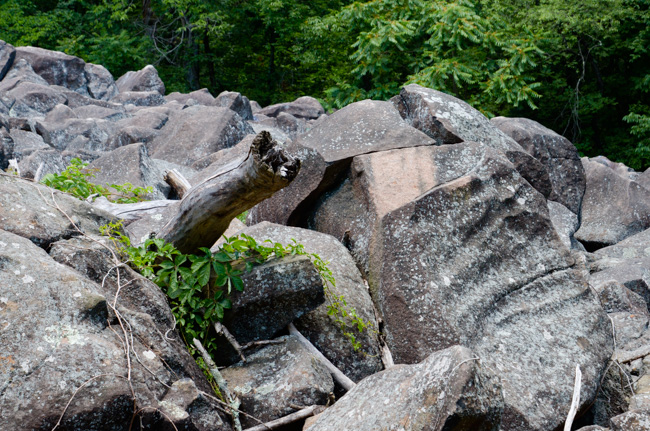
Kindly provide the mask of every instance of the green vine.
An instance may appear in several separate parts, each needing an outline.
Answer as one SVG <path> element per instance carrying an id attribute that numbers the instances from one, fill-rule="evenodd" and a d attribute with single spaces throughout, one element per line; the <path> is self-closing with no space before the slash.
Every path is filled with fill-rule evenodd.
<path id="1" fill-rule="evenodd" d="M 167 295 L 181 333 L 186 341 L 196 338 L 213 354 L 217 345 L 208 335 L 213 322 L 223 320 L 224 310 L 231 308 L 230 295 L 233 289 L 240 291 L 244 288 L 241 276 L 245 271 L 251 271 L 253 267 L 274 258 L 280 258 L 290 255 L 304 255 L 309 257 L 322 278 L 328 303 L 328 312 L 357 351 L 362 347 L 355 334 L 372 327 L 371 322 L 362 320 L 353 308 L 348 305 L 343 296 L 333 295 L 332 288 L 336 282 L 328 265 L 318 254 L 306 252 L 303 245 L 293 240 L 291 244 L 284 245 L 267 240 L 270 246 L 260 244 L 253 238 L 244 234 L 228 238 L 224 236 L 225 241 L 215 253 L 206 248 L 201 248 L 199 254 L 183 254 L 172 245 L 160 239 L 148 239 L 141 246 L 133 247 L 127 236 L 122 233 L 122 222 L 115 222 L 102 227 L 102 234 L 111 237 L 132 266 L 146 277 L 154 281 Z"/>
<path id="2" fill-rule="evenodd" d="M 110 201 L 117 203 L 133 203 L 145 200 L 146 195 L 154 191 L 152 187 L 135 187 L 130 183 L 126 183 L 121 185 L 111 184 L 107 187 L 92 183 L 89 179 L 94 178 L 99 169 L 87 169 L 88 163 L 83 162 L 78 158 L 74 158 L 70 161 L 70 165 L 60 174 L 52 173 L 44 176 L 41 183 L 58 190 L 66 192 L 80 199 L 86 199 L 93 195 L 98 196 L 104 196 Z"/>

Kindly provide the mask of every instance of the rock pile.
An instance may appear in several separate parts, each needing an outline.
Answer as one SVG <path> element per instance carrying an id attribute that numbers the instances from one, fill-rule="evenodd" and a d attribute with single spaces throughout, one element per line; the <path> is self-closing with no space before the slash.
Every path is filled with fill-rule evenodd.
<path id="1" fill-rule="evenodd" d="M 242 162 L 256 133 L 266 130 L 303 164 L 294 182 L 250 210 L 246 226 L 233 221 L 230 233 L 243 232 L 261 242 L 297 242 L 329 263 L 336 282 L 331 293 L 342 299 L 372 328 L 356 335 L 363 348 L 355 351 L 342 328 L 330 315 L 321 280 L 309 258 L 299 256 L 269 261 L 244 276 L 245 291 L 236 294 L 223 323 L 241 344 L 257 344 L 244 361 L 225 339 L 218 338 L 222 374 L 241 403 L 241 424 L 251 428 L 315 405 L 331 406 L 304 425 L 308 430 L 561 430 L 571 407 L 576 367 L 583 373 L 574 429 L 650 430 L 650 170 L 640 174 L 604 158 L 580 159 L 574 146 L 563 137 L 529 119 L 498 117 L 490 120 L 461 100 L 434 90 L 410 84 L 390 101 L 360 101 L 329 115 L 311 96 L 263 108 L 239 93 L 225 92 L 214 98 L 207 90 L 168 94 L 152 65 L 114 80 L 105 68 L 62 53 L 0 43 L 0 169 L 14 172 L 0 175 L 0 419 L 6 429 L 126 430 L 131 429 L 231 430 L 231 417 L 184 345 L 165 297 L 157 286 L 119 261 L 113 244 L 99 233 L 99 227 L 123 215 L 134 243 L 159 230 L 177 206 L 176 192 L 163 178 L 173 169 L 195 184 Z M 62 171 L 75 156 L 97 169 L 95 182 L 152 186 L 150 210 L 135 215 L 98 201 L 82 202 L 37 183 L 44 175 Z M 320 360 L 285 328 L 291 322 L 327 359 Z M 348 387 L 332 377 L 329 361 L 353 381 Z"/>

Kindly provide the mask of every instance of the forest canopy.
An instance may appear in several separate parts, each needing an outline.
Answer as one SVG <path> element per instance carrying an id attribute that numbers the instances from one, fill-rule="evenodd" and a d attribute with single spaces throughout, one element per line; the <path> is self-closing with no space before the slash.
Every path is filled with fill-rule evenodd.
<path id="1" fill-rule="evenodd" d="M 488 115 L 527 116 L 568 137 L 584 155 L 603 155 L 639 170 L 650 165 L 650 0 L 375 0 L 369 1 L 321 0 L 0 0 L 0 39 L 17 46 L 36 46 L 65 52 L 107 67 L 116 78 L 130 70 L 137 70 L 150 63 L 156 66 L 169 91 L 186 92 L 206 87 L 215 95 L 225 90 L 241 92 L 263 105 L 292 100 L 305 94 L 319 98 L 327 108 L 334 109 L 364 98 L 386 99 L 398 93 L 402 84 L 416 83 L 458 96 Z"/>

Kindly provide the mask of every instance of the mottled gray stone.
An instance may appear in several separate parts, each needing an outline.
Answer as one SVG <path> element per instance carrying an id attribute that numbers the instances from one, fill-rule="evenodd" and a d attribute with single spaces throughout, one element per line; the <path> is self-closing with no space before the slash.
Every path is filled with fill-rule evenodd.
<path id="1" fill-rule="evenodd" d="M 57 209 L 56 204 L 71 218 L 77 226 L 85 232 L 98 234 L 100 226 L 104 225 L 113 220 L 111 215 L 73 197 L 64 193 L 56 191 L 45 186 L 21 179 L 0 175 L 0 229 L 13 233 L 28 239 L 40 247 L 47 248 L 53 242 L 79 235 L 72 225 L 71 221 L 62 212 Z"/>
<path id="2" fill-rule="evenodd" d="M 583 158 L 582 162 L 585 169 L 587 183 L 581 210 L 581 226 L 574 236 L 590 250 L 613 244 L 650 227 L 650 191 L 631 179 L 629 174 L 619 166 L 611 166 L 602 160 Z"/>
<path id="3" fill-rule="evenodd" d="M 51 123 L 62 122 L 74 118 L 79 118 L 71 108 L 66 105 L 62 104 L 57 104 L 53 109 L 48 112 L 43 121 Z"/>
<path id="4" fill-rule="evenodd" d="M 157 91 L 122 91 L 110 99 L 111 102 L 125 105 L 128 104 L 132 104 L 136 106 L 144 106 L 149 107 L 161 105 L 165 103 L 164 97 Z"/>
<path id="5" fill-rule="evenodd" d="M 165 160 L 183 165 L 190 166 L 196 161 L 219 150 L 233 146 L 248 134 L 253 132 L 249 125 L 244 121 L 232 110 L 221 107 L 209 107 L 197 105 L 185 109 L 170 119 L 161 130 L 160 134 L 155 138 L 150 147 L 152 157 Z"/>
<path id="6" fill-rule="evenodd" d="M 87 166 L 89 170 L 97 169 L 91 181 L 96 184 L 106 185 L 130 183 L 137 187 L 144 187 L 151 186 L 154 190 L 146 197 L 150 200 L 166 199 L 169 194 L 171 187 L 163 180 L 164 172 L 150 159 L 145 145 L 141 143 L 128 145 L 118 148 L 95 160 Z"/>
<path id="7" fill-rule="evenodd" d="M 85 66 L 84 70 L 87 82 L 87 91 L 92 98 L 108 101 L 116 95 L 119 91 L 112 75 L 104 66 L 88 63 Z"/>
<path id="8" fill-rule="evenodd" d="M 0 169 L 4 170 L 8 168 L 10 160 L 14 158 L 14 149 L 15 145 L 12 137 L 6 129 L 0 127 Z"/>
<path id="9" fill-rule="evenodd" d="M 87 80 L 85 72 L 85 63 L 82 59 L 59 52 L 35 47 L 18 47 L 16 50 L 16 61 L 23 59 L 27 61 L 35 72 L 43 78 L 51 85 L 58 85 L 64 87 L 81 94 L 87 95 Z"/>
<path id="10" fill-rule="evenodd" d="M 580 250 L 584 251 L 584 247 L 574 238 L 574 234 L 578 229 L 580 225 L 578 215 L 574 213 L 565 206 L 560 203 L 549 200 L 547 202 L 549 213 L 552 223 L 562 242 L 567 248 Z"/>
<path id="11" fill-rule="evenodd" d="M 202 105 L 209 106 L 213 103 L 215 99 L 207 89 L 203 88 L 204 89 L 196 90 L 187 94 L 176 92 L 171 93 L 165 96 L 165 98 L 168 102 L 171 101 L 176 101 L 184 105 L 191 99 Z"/>
<path id="12" fill-rule="evenodd" d="M 335 404 L 320 415 L 308 431 L 331 431 L 352 430 L 361 431 L 392 430 L 414 431 L 418 430 L 449 431 L 473 430 L 477 431 L 498 430 L 504 404 L 499 382 L 482 362 L 468 349 L 457 345 L 432 354 L 417 365 L 398 365 L 364 379 Z"/>
<path id="13" fill-rule="evenodd" d="M 615 417 L 610 420 L 610 427 L 611 431 L 646 431 L 650 430 L 650 410 L 632 410 Z"/>
<path id="14" fill-rule="evenodd" d="M 165 94 L 165 85 L 159 77 L 156 69 L 152 65 L 148 65 L 138 71 L 129 71 L 118 79 L 116 83 L 120 93 L 131 92 L 156 92 L 163 97 Z"/>
<path id="15" fill-rule="evenodd" d="M 171 386 L 168 392 L 160 403 L 160 409 L 164 412 L 168 419 L 172 419 L 175 429 L 169 424 L 165 422 L 166 427 L 160 429 L 164 431 L 188 430 L 189 431 L 222 431 L 231 430 L 230 426 L 224 424 L 223 420 L 219 415 L 214 401 L 206 397 L 204 392 L 198 390 L 193 380 L 185 378 L 175 381 Z"/>
<path id="16" fill-rule="evenodd" d="M 631 236 L 613 245 L 602 248 L 594 252 L 595 255 L 599 257 L 604 257 L 624 259 L 637 259 L 650 258 L 650 229 L 646 229 L 646 230 Z"/>
<path id="17" fill-rule="evenodd" d="M 3 79 L 13 64 L 15 57 L 15 49 L 12 45 L 0 40 L 0 82 Z"/>
<path id="18" fill-rule="evenodd" d="M 650 315 L 643 297 L 633 292 L 617 281 L 611 280 L 595 286 L 598 293 L 601 304 L 607 313 L 624 312 L 649 316 Z"/>
<path id="19" fill-rule="evenodd" d="M 15 87 L 3 94 L 4 102 L 9 108 L 9 116 L 15 117 L 28 118 L 43 117 L 56 106 L 67 102 L 67 98 L 59 92 L 47 86 L 27 81 L 21 81 Z"/>
<path id="20" fill-rule="evenodd" d="M 127 117 L 123 109 L 116 109 L 95 105 L 87 105 L 85 106 L 79 106 L 73 110 L 74 114 L 77 118 L 90 119 L 99 119 L 113 121 L 117 121 Z"/>
<path id="21" fill-rule="evenodd" d="M 285 342 L 280 344 L 270 345 L 247 357 L 246 363 L 241 362 L 221 371 L 228 384 L 229 390 L 241 400 L 241 410 L 263 422 L 267 422 L 287 415 L 297 410 L 297 406 L 325 405 L 334 389 L 334 385 L 330 373 L 319 360 L 315 358 L 295 336 L 287 336 L 277 339 Z M 244 415 L 239 416 L 244 427 L 252 427 L 260 423 Z"/>
<path id="22" fill-rule="evenodd" d="M 70 159 L 69 157 L 64 157 L 61 152 L 51 148 L 49 149 L 42 149 L 33 151 L 31 154 L 19 161 L 19 169 L 22 177 L 30 179 L 34 179 L 36 174 L 39 173 L 39 179 L 50 173 L 59 173 L 63 171 L 69 163 Z"/>
<path id="23" fill-rule="evenodd" d="M 335 319 L 339 316 L 329 316 L 329 301 L 299 318 L 294 323 L 301 333 L 311 341 L 325 356 L 355 382 L 382 369 L 381 354 L 377 331 L 378 325 L 369 293 L 356 265 L 346 248 L 335 237 L 310 230 L 263 222 L 242 230 L 242 233 L 253 237 L 261 244 L 268 239 L 272 243 L 291 244 L 293 240 L 304 246 L 306 252 L 318 254 L 328 265 L 336 282 L 335 286 L 328 285 L 331 294 L 337 297 L 343 296 L 349 308 L 355 310 L 359 317 L 370 326 L 361 333 L 349 326 L 345 330 L 351 331 L 362 346 L 359 351 L 355 351 Z"/>
<path id="24" fill-rule="evenodd" d="M 217 96 L 212 103 L 213 106 L 226 107 L 236 112 L 244 120 L 252 120 L 253 116 L 249 100 L 237 92 L 224 91 Z"/>
<path id="25" fill-rule="evenodd" d="M 497 117 L 490 120 L 493 124 L 523 147 L 525 151 L 541 162 L 548 172 L 552 187 L 552 191 L 548 199 L 562 204 L 575 214 L 580 213 L 580 208 L 586 185 L 585 173 L 576 148 L 569 140 L 535 121 L 524 118 L 515 118 Z"/>
<path id="26" fill-rule="evenodd" d="M 27 157 L 36 151 L 50 149 L 51 147 L 45 143 L 40 135 L 31 132 L 15 129 L 9 132 L 14 144 L 13 151 L 13 157 L 20 161 Z"/>
<path id="27" fill-rule="evenodd" d="M 99 119 L 71 118 L 62 122 L 49 122 L 44 120 L 36 122 L 36 129 L 46 143 L 59 151 L 68 150 L 76 151 L 80 150 L 99 151 L 104 151 L 109 138 L 115 133 L 117 126 L 113 122 Z"/>
<path id="28" fill-rule="evenodd" d="M 308 119 L 315 119 L 324 114 L 324 110 L 321 104 L 315 98 L 308 96 L 303 96 L 292 102 L 275 104 L 266 107 L 256 111 L 257 113 L 271 117 L 277 117 L 281 112 L 285 112 L 297 118 Z"/>
<path id="29" fill-rule="evenodd" d="M 248 134 L 238 143 L 232 147 L 226 148 L 210 154 L 194 162 L 191 167 L 199 171 L 187 178 L 191 184 L 195 185 L 212 175 L 224 166 L 237 160 L 242 159 L 247 156 L 256 134 Z"/>

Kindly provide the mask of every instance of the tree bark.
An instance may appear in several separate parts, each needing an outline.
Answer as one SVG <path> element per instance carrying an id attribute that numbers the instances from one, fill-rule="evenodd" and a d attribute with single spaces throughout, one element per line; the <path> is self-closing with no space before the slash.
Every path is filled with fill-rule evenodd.
<path id="1" fill-rule="evenodd" d="M 158 237 L 170 242 L 183 253 L 194 253 L 201 247 L 211 247 L 225 231 L 233 218 L 285 187 L 296 177 L 300 167 L 300 161 L 286 154 L 277 142 L 273 141 L 269 132 L 263 131 L 256 136 L 246 157 L 224 168 L 191 189 L 181 201 L 178 212 L 159 232 Z"/>

